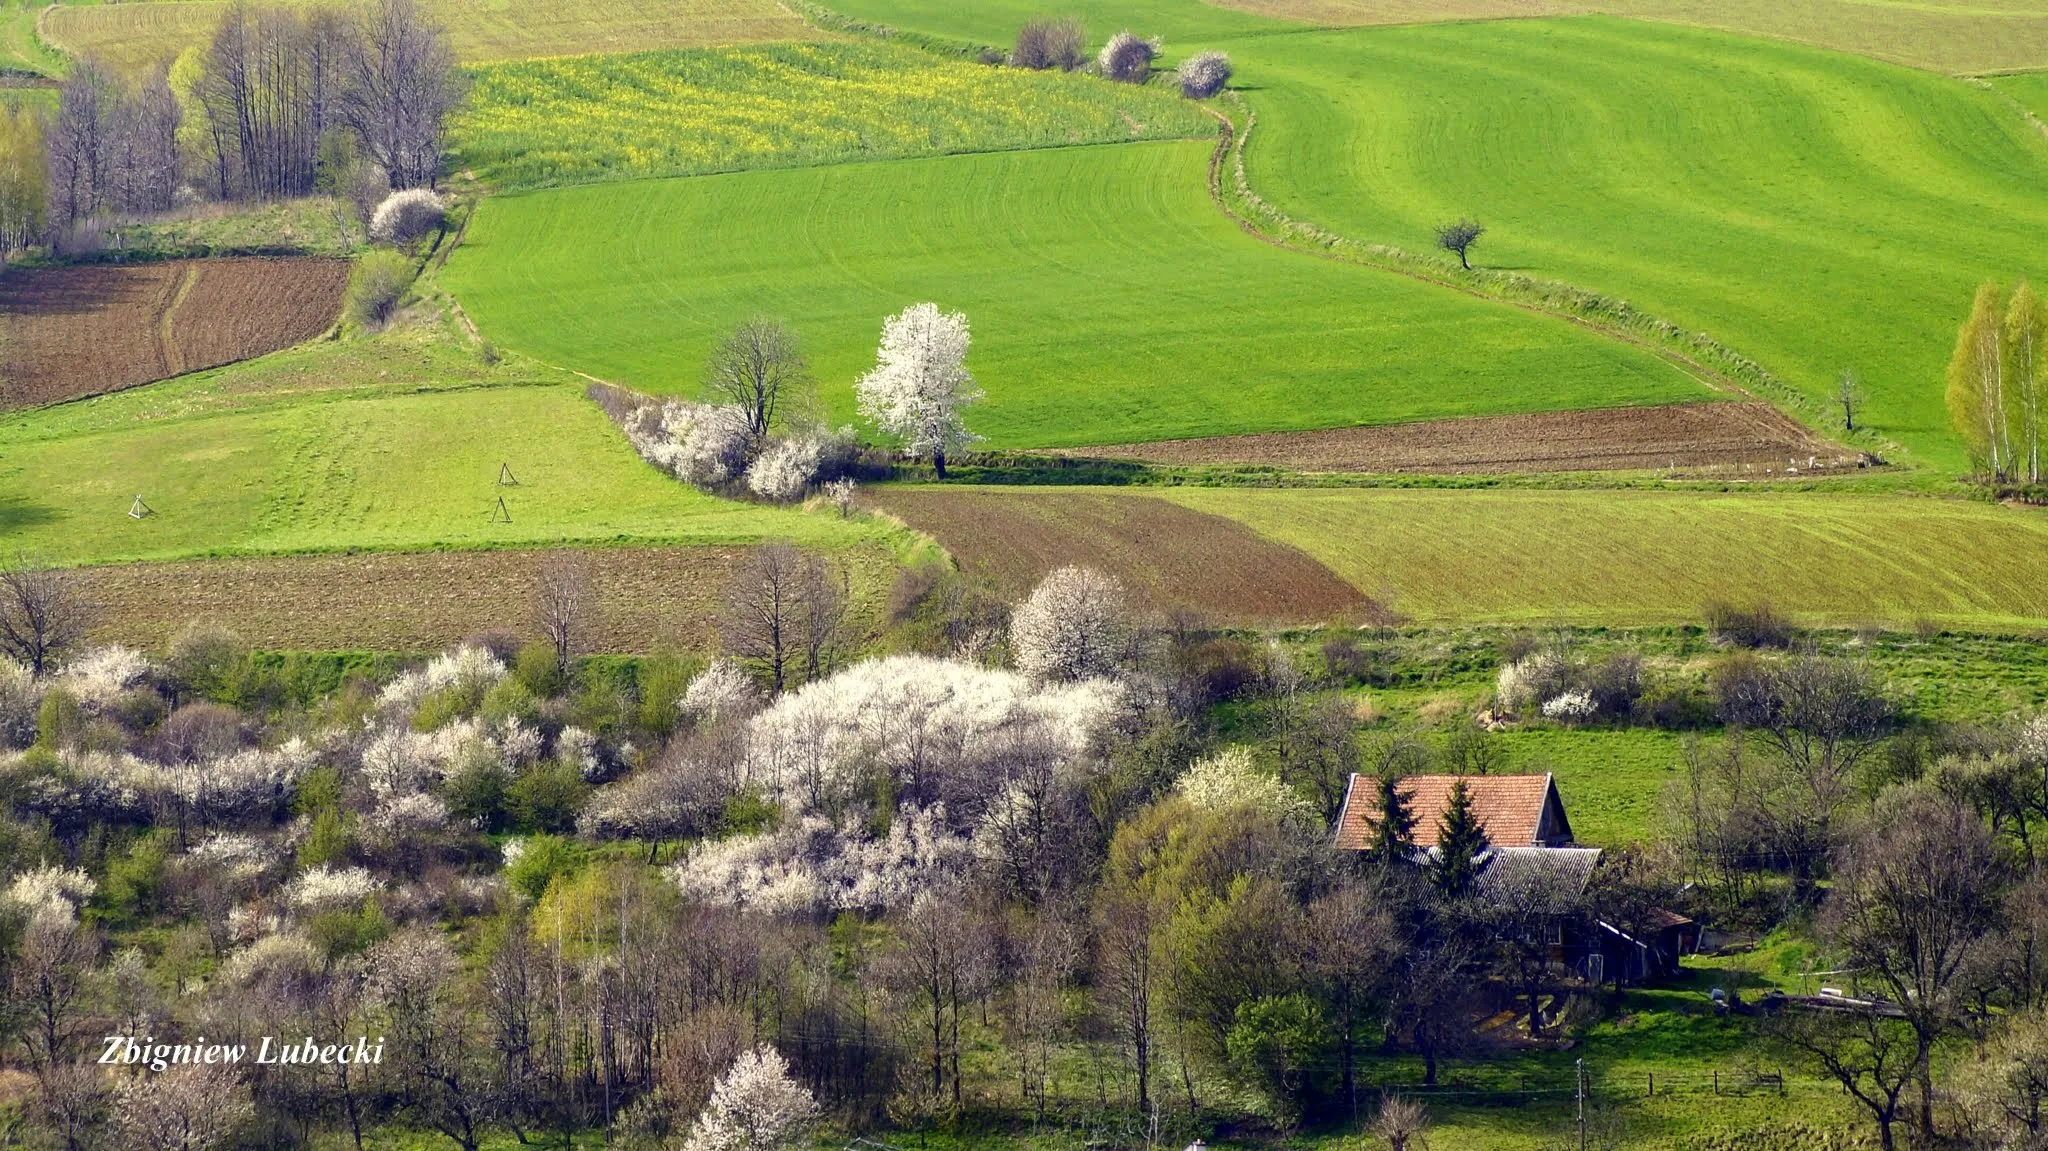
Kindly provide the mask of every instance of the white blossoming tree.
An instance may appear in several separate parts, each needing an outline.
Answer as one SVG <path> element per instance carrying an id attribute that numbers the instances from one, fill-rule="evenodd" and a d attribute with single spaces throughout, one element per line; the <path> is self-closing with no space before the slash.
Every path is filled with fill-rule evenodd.
<path id="1" fill-rule="evenodd" d="M 968 321 L 963 313 L 942 313 L 935 303 L 919 303 L 884 321 L 876 368 L 857 381 L 856 390 L 861 412 L 884 432 L 899 437 L 907 454 L 930 457 L 940 478 L 945 478 L 947 453 L 977 440 L 965 427 L 960 409 L 984 397 L 964 365 L 970 341 Z"/>
<path id="2" fill-rule="evenodd" d="M 707 1105 L 694 1124 L 684 1151 L 776 1151 L 795 1146 L 818 1115 L 818 1106 L 809 1091 L 791 1077 L 786 1060 L 772 1047 L 763 1045 L 742 1053 L 715 1085 Z"/>
<path id="3" fill-rule="evenodd" d="M 1121 586 L 1115 579 L 1086 567 L 1068 566 L 1050 573 L 1013 612 L 1010 634 L 1013 653 L 1019 670 L 1038 678 L 1075 680 L 1113 675 L 1130 653 L 1133 635 Z"/>

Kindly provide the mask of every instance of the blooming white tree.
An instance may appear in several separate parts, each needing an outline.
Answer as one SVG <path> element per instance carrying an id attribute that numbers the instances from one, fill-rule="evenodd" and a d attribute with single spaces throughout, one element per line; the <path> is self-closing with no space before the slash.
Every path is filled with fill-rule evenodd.
<path id="1" fill-rule="evenodd" d="M 1222 52 L 1208 51 L 1196 55 L 1183 62 L 1178 71 L 1178 77 L 1184 95 L 1191 99 L 1207 99 L 1220 92 L 1232 74 L 1232 67 L 1228 56 Z"/>
<path id="2" fill-rule="evenodd" d="M 1198 809 L 1217 811 L 1248 806 L 1271 817 L 1278 823 L 1304 829 L 1315 827 L 1319 822 L 1312 807 L 1278 777 L 1261 769 L 1247 748 L 1234 745 L 1192 765 L 1177 783 L 1176 790 Z"/>
<path id="3" fill-rule="evenodd" d="M 1112 676 L 1130 654 L 1133 636 L 1121 585 L 1114 579 L 1091 569 L 1068 565 L 1049 574 L 1012 614 L 1011 642 L 1018 669 L 1037 678 L 1073 680 Z"/>
<path id="4" fill-rule="evenodd" d="M 1097 70 L 1104 78 L 1125 83 L 1142 84 L 1149 77 L 1152 60 L 1160 53 L 1162 45 L 1158 39 L 1141 39 L 1126 29 L 1114 35 L 1105 45 L 1097 58 Z"/>
<path id="5" fill-rule="evenodd" d="M 704 1111 L 699 1115 L 685 1145 L 685 1151 L 778 1151 L 795 1145 L 818 1116 L 818 1106 L 808 1090 L 794 1080 L 783 1057 L 771 1046 L 763 1045 L 741 1054 L 715 1085 Z"/>
<path id="6" fill-rule="evenodd" d="M 371 217 L 370 234 L 373 240 L 384 243 L 407 243 L 440 226 L 444 218 L 444 206 L 439 196 L 426 188 L 413 188 L 393 192 L 381 201 Z"/>
<path id="7" fill-rule="evenodd" d="M 762 498 L 778 502 L 791 502 L 802 497 L 819 473 L 824 445 L 818 437 L 801 436 L 773 442 L 750 466 L 744 475 L 749 489 Z"/>
<path id="8" fill-rule="evenodd" d="M 679 711 L 697 723 L 709 725 L 723 718 L 744 717 L 760 706 L 760 691 L 750 676 L 736 662 L 724 657 L 713 659 L 690 683 L 678 703 Z"/>
<path id="9" fill-rule="evenodd" d="M 919 303 L 884 321 L 876 368 L 855 383 L 861 412 L 886 433 L 900 437 L 906 452 L 914 456 L 930 455 L 940 479 L 945 477 L 947 453 L 978 439 L 966 430 L 960 409 L 984 397 L 964 365 L 970 341 L 968 321 L 963 313 L 942 313 L 935 303 Z"/>

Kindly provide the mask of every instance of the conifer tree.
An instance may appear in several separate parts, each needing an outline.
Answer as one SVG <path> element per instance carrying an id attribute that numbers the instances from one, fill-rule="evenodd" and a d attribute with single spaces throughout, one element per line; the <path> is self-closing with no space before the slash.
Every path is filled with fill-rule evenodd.
<path id="1" fill-rule="evenodd" d="M 1490 841 L 1474 810 L 1469 792 L 1464 779 L 1453 782 L 1449 804 L 1440 822 L 1438 834 L 1438 855 L 1431 869 L 1432 882 L 1442 894 L 1455 898 L 1466 893 L 1479 872 L 1476 858 L 1490 848 Z"/>
<path id="2" fill-rule="evenodd" d="M 1399 792 L 1400 775 L 1389 772 L 1378 779 L 1380 813 L 1368 851 L 1370 858 L 1383 865 L 1403 863 L 1410 859 L 1414 845 L 1413 832 L 1416 820 L 1409 807 L 1407 798 Z"/>

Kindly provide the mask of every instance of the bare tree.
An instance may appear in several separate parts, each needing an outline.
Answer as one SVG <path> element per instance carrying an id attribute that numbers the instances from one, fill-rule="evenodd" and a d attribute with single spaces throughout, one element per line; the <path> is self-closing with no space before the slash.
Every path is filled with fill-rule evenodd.
<path id="1" fill-rule="evenodd" d="M 1904 1091 L 1913 1082 L 1918 1064 L 1917 1045 L 1912 1029 L 1900 1021 L 1874 1011 L 1804 1011 L 1784 1017 L 1776 1032 L 1781 1039 L 1809 1055 L 1871 1114 L 1877 1126 L 1881 1151 L 1894 1151 L 1896 1144 L 1894 1129 Z"/>
<path id="2" fill-rule="evenodd" d="M 94 612 L 78 588 L 76 575 L 51 567 L 38 558 L 24 553 L 0 569 L 0 649 L 41 676 L 84 640 Z"/>
<path id="3" fill-rule="evenodd" d="M 1021 27 L 1009 62 L 1013 67 L 1036 70 L 1058 69 L 1071 72 L 1080 68 L 1085 62 L 1085 33 L 1079 21 L 1071 17 L 1031 20 Z"/>
<path id="4" fill-rule="evenodd" d="M 735 406 L 744 413 L 752 441 L 758 445 L 776 425 L 786 403 L 803 401 L 815 382 L 795 336 L 781 320 L 757 316 L 742 323 L 725 335 L 714 349 L 705 368 L 705 390 L 711 400 Z"/>
<path id="5" fill-rule="evenodd" d="M 1390 1094 L 1383 1097 L 1380 1108 L 1370 1129 L 1372 1134 L 1385 1142 L 1389 1151 L 1420 1151 L 1422 1137 L 1430 1125 L 1427 1111 L 1420 1102 L 1411 1098 Z"/>
<path id="6" fill-rule="evenodd" d="M 1138 1111 L 1150 1110 L 1150 1084 L 1154 1037 L 1153 1011 L 1159 976 L 1152 938 L 1153 908 L 1143 892 L 1106 892 L 1097 904 L 1095 984 L 1113 1028 L 1131 1056 L 1136 1077 Z"/>
<path id="7" fill-rule="evenodd" d="M 1304 920 L 1304 967 L 1329 1008 L 1330 1022 L 1337 1042 L 1342 1078 L 1341 1087 L 1348 1109 L 1357 1113 L 1357 1063 L 1377 1006 L 1383 1002 L 1398 955 L 1399 940 L 1388 910 L 1386 884 L 1379 877 L 1351 882 L 1312 904 Z"/>
<path id="8" fill-rule="evenodd" d="M 459 75 L 445 29 L 432 20 L 416 0 L 375 0 L 365 17 L 350 55 L 344 115 L 368 156 L 383 169 L 393 190 L 433 185 L 440 165 L 443 121 L 460 99 Z"/>
<path id="9" fill-rule="evenodd" d="M 961 1055 L 961 1013 L 987 963 L 986 933 L 966 914 L 964 892 L 957 890 L 928 890 L 919 894 L 897 924 L 897 941 L 887 969 L 893 983 L 918 1005 L 918 1024 L 928 1061 L 932 1097 L 936 1101 L 945 1092 L 949 1074 L 952 1105 L 957 1109 L 962 1104 Z"/>
<path id="10" fill-rule="evenodd" d="M 1920 1123 L 1923 1140 L 1933 1140 L 1933 1091 L 1929 1057 L 1941 1035 L 1960 1018 L 1966 982 L 1980 954 L 1989 948 L 1998 918 L 2003 868 L 1989 830 L 1973 810 L 1930 792 L 1915 791 L 1885 797 L 1869 830 L 1849 847 L 1826 906 L 1828 932 L 1864 984 L 1875 988 L 1896 1007 L 1912 1031 L 1913 1071 L 1921 1090 Z"/>
<path id="11" fill-rule="evenodd" d="M 820 554 L 806 558 L 799 584 L 800 612 L 798 623 L 798 645 L 801 653 L 804 677 L 807 682 L 814 681 L 830 673 L 837 661 L 851 596 L 850 575 L 844 565 L 831 562 Z"/>
<path id="12" fill-rule="evenodd" d="M 1456 254 L 1465 270 L 1471 270 L 1468 257 L 1469 249 L 1485 232 L 1486 228 L 1475 220 L 1462 219 L 1441 225 L 1437 228 L 1437 242 L 1439 247 Z"/>
<path id="13" fill-rule="evenodd" d="M 557 673 L 566 674 L 582 640 L 591 615 L 592 587 L 590 566 L 586 556 L 578 552 L 557 552 L 550 555 L 540 563 L 533 607 L 535 622 L 545 639 L 555 650 Z"/>
<path id="14" fill-rule="evenodd" d="M 436 929 L 414 929 L 384 942 L 371 953 L 372 988 L 388 1022 L 397 1101 L 413 1121 L 446 1135 L 465 1151 L 478 1151 L 490 1113 L 467 1007 L 455 999 L 454 979 L 459 960 Z"/>
<path id="15" fill-rule="evenodd" d="M 207 1151 L 230 1144 L 255 1113 L 248 1087 L 241 1082 L 233 1066 L 196 1064 L 170 1067 L 162 1071 L 136 1074 L 124 1081 L 116 1091 L 115 1130 L 128 1146 L 177 1151 Z"/>
<path id="16" fill-rule="evenodd" d="M 1846 431 L 1855 431 L 1855 413 L 1865 402 L 1865 393 L 1858 377 L 1853 369 L 1845 369 L 1837 379 L 1830 399 L 1842 409 Z"/>
<path id="17" fill-rule="evenodd" d="M 807 567 L 802 552 L 788 544 L 771 543 L 759 547 L 729 589 L 725 611 L 719 626 L 722 645 L 733 657 L 750 663 L 766 674 L 773 692 L 779 694 L 788 683 L 791 662 L 797 657 L 807 615 L 803 592 Z"/>
<path id="18" fill-rule="evenodd" d="M 16 954 L 7 972 L 7 1011 L 17 1022 L 17 1033 L 30 1067 L 42 1074 L 70 1060 L 77 1039 L 81 1004 L 98 950 L 98 941 L 90 931 L 60 914 L 37 914 L 29 922 L 18 943 Z"/>

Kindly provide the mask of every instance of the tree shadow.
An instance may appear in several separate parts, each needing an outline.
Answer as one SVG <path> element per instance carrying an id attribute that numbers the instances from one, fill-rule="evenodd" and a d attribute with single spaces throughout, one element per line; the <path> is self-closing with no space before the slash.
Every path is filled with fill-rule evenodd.
<path id="1" fill-rule="evenodd" d="M 0 543 L 4 543 L 7 537 L 23 531 L 57 522 L 62 516 L 56 509 L 31 501 L 21 496 L 0 496 Z"/>

